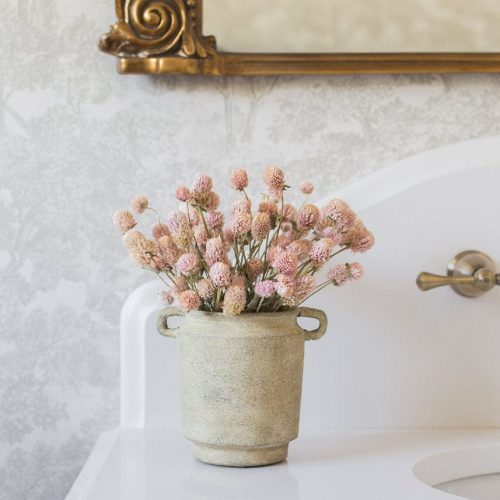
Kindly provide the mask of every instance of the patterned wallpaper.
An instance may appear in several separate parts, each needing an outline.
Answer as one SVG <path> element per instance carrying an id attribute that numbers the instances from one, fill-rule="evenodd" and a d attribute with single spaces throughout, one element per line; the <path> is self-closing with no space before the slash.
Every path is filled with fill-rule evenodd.
<path id="1" fill-rule="evenodd" d="M 112 0 L 5 0 L 0 21 L 0 300 L 0 499 L 62 499 L 78 473 L 99 433 L 118 423 L 118 323 L 120 307 L 129 291 L 148 278 L 130 265 L 110 220 L 115 209 L 125 207 L 136 192 L 144 192 L 164 213 L 173 208 L 173 185 L 190 182 L 196 170 L 211 172 L 220 191 L 228 192 L 227 174 L 234 166 L 246 166 L 255 178 L 265 164 L 273 162 L 287 168 L 291 186 L 306 177 L 316 180 L 318 197 L 407 155 L 464 139 L 500 133 L 500 76 L 365 76 L 207 79 L 175 77 L 161 78 L 117 76 L 112 59 L 96 52 L 96 39 L 114 19 Z"/>

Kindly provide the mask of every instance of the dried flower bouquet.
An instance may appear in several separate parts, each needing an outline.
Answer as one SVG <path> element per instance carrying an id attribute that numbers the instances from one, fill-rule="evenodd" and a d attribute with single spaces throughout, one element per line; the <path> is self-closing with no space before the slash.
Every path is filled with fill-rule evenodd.
<path id="1" fill-rule="evenodd" d="M 281 311 L 295 307 L 328 285 L 340 286 L 349 281 L 361 278 L 364 270 L 359 262 L 338 264 L 329 270 L 326 281 L 316 284 L 315 274 L 333 257 L 345 251 L 365 252 L 374 245 L 374 237 L 345 201 L 335 199 L 321 209 L 313 204 L 305 203 L 298 209 L 283 200 L 287 187 L 283 170 L 274 166 L 265 168 L 263 176 L 267 189 L 258 206 L 254 207 L 245 190 L 248 185 L 248 173 L 242 169 L 233 170 L 231 177 L 231 186 L 242 195 L 232 203 L 228 225 L 224 226 L 225 216 L 219 209 L 220 199 L 213 189 L 211 176 L 198 174 L 191 188 L 178 187 L 175 196 L 181 203 L 179 210 L 170 214 L 165 223 L 160 220 L 153 226 L 151 240 L 135 228 L 136 222 L 132 213 L 124 209 L 114 214 L 114 223 L 123 235 L 123 240 L 133 260 L 143 268 L 155 273 L 168 287 L 159 297 L 165 305 L 172 304 L 175 298 L 185 311 L 197 310 L 220 312 L 229 315 L 237 315 L 243 312 L 260 312 Z M 146 196 L 138 196 L 132 200 L 132 208 L 139 215 L 149 210 L 159 214 L 149 204 Z M 306 195 L 313 193 L 313 184 L 304 181 L 299 188 Z"/>

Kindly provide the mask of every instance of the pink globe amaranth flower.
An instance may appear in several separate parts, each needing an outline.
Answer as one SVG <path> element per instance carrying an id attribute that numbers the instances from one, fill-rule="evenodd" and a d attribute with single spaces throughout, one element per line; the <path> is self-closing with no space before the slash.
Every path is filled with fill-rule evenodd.
<path id="1" fill-rule="evenodd" d="M 248 199 L 244 198 L 239 198 L 232 203 L 231 208 L 231 216 L 234 217 L 239 214 L 242 213 L 246 213 L 250 214 L 251 212 L 251 203 Z"/>
<path id="2" fill-rule="evenodd" d="M 209 267 L 213 266 L 217 262 L 225 262 L 227 258 L 223 242 L 220 237 L 216 237 L 210 239 L 206 242 L 205 259 Z"/>
<path id="3" fill-rule="evenodd" d="M 176 264 L 177 270 L 186 275 L 192 274 L 198 271 L 199 267 L 199 260 L 197 255 L 192 253 L 186 253 L 181 255 L 178 260 Z"/>
<path id="4" fill-rule="evenodd" d="M 179 302 L 182 309 L 187 312 L 198 309 L 201 303 L 199 295 L 195 291 L 187 290 L 180 293 L 179 298 Z"/>
<path id="5" fill-rule="evenodd" d="M 250 281 L 253 281 L 264 271 L 265 267 L 264 263 L 260 259 L 256 258 L 252 258 L 246 263 L 244 267 L 244 271 Z"/>
<path id="6" fill-rule="evenodd" d="M 188 201 L 190 194 L 190 193 L 189 189 L 185 186 L 181 186 L 176 189 L 176 197 L 179 201 L 186 202 Z"/>
<path id="7" fill-rule="evenodd" d="M 248 186 L 248 175 L 246 169 L 236 169 L 232 171 L 231 178 L 231 184 L 233 189 L 241 191 Z"/>
<path id="8" fill-rule="evenodd" d="M 205 300 L 209 300 L 214 296 L 216 288 L 214 284 L 210 278 L 204 278 L 196 283 L 196 289 L 201 299 Z"/>
<path id="9" fill-rule="evenodd" d="M 187 214 L 182 211 L 177 211 L 169 214 L 167 218 L 167 225 L 171 233 L 175 234 L 182 230 L 183 227 L 189 227 L 189 222 L 187 216 Z"/>
<path id="10" fill-rule="evenodd" d="M 318 221 L 320 216 L 320 212 L 318 208 L 314 205 L 310 204 L 306 204 L 300 208 L 298 215 L 298 222 L 301 227 L 308 229 L 310 229 L 314 227 Z"/>
<path id="11" fill-rule="evenodd" d="M 198 173 L 193 184 L 192 189 L 194 191 L 202 193 L 207 193 L 211 191 L 213 187 L 213 183 L 212 179 L 209 175 Z"/>
<path id="12" fill-rule="evenodd" d="M 170 232 L 167 225 L 162 223 L 157 223 L 152 226 L 152 232 L 153 238 L 157 240 L 161 237 L 166 235 L 170 236 Z"/>
<path id="13" fill-rule="evenodd" d="M 146 208 L 148 208 L 148 199 L 145 195 L 141 195 L 133 198 L 131 204 L 132 208 L 136 213 L 141 214 L 145 211 Z"/>
<path id="14" fill-rule="evenodd" d="M 254 217 L 252 221 L 251 228 L 252 235 L 255 240 L 260 241 L 264 240 L 268 235 L 271 229 L 271 220 L 269 214 L 265 212 L 258 212 Z"/>
<path id="15" fill-rule="evenodd" d="M 231 285 L 227 290 L 224 296 L 223 310 L 223 314 L 233 316 L 238 315 L 245 309 L 246 303 L 246 291 L 244 286 L 238 285 Z"/>
<path id="16" fill-rule="evenodd" d="M 137 222 L 135 220 L 134 216 L 129 211 L 125 210 L 121 210 L 116 212 L 113 216 L 113 222 L 116 228 L 123 234 L 124 234 L 131 229 L 136 226 Z"/>
<path id="17" fill-rule="evenodd" d="M 206 230 L 204 226 L 205 225 L 198 225 L 194 230 L 194 237 L 196 241 L 199 245 L 204 245 L 207 241 L 209 237 L 209 235 Z"/>
<path id="18" fill-rule="evenodd" d="M 354 263 L 347 264 L 347 272 L 350 278 L 355 281 L 360 279 L 362 278 L 364 274 L 364 270 L 362 265 L 358 262 L 354 262 Z"/>
<path id="19" fill-rule="evenodd" d="M 225 287 L 229 285 L 231 281 L 231 272 L 228 264 L 222 262 L 218 262 L 211 266 L 209 271 L 209 275 L 216 287 Z"/>
<path id="20" fill-rule="evenodd" d="M 291 242 L 287 247 L 288 250 L 293 253 L 296 254 L 299 259 L 306 257 L 309 253 L 312 247 L 312 241 L 305 239 L 298 239 Z"/>
<path id="21" fill-rule="evenodd" d="M 176 263 L 181 253 L 179 249 L 171 236 L 167 235 L 161 236 L 158 240 L 159 251 L 161 255 L 165 260 L 170 267 L 173 267 Z"/>
<path id="22" fill-rule="evenodd" d="M 293 295 L 295 283 L 293 278 L 282 274 L 276 275 L 276 291 L 278 295 L 287 300 L 291 299 Z"/>
<path id="23" fill-rule="evenodd" d="M 299 188 L 301 192 L 308 195 L 311 194 L 314 190 L 314 186 L 311 182 L 307 181 L 305 181 L 300 184 Z"/>
<path id="24" fill-rule="evenodd" d="M 337 229 L 331 226 L 328 226 L 322 230 L 322 236 L 329 239 L 334 243 L 332 244 L 337 245 L 341 243 L 342 239 L 342 234 L 337 231 Z"/>
<path id="25" fill-rule="evenodd" d="M 311 244 L 313 245 L 309 253 L 309 257 L 311 261 L 315 267 L 320 267 L 330 259 L 332 249 L 334 245 L 333 241 L 327 238 L 323 238 Z"/>
<path id="26" fill-rule="evenodd" d="M 254 287 L 255 293 L 260 297 L 269 297 L 273 295 L 276 291 L 276 283 L 271 280 L 265 280 L 261 281 L 257 281 Z"/>
<path id="27" fill-rule="evenodd" d="M 158 294 L 159 302 L 167 306 L 172 304 L 174 301 L 174 297 L 172 292 L 170 291 L 163 291 Z"/>
<path id="28" fill-rule="evenodd" d="M 341 264 L 333 267 L 328 273 L 328 279 L 332 281 L 335 286 L 341 286 L 348 280 L 348 276 L 346 266 L 347 265 Z"/>
<path id="29" fill-rule="evenodd" d="M 293 305 L 297 305 L 306 300 L 309 295 L 314 291 L 316 284 L 314 277 L 310 275 L 305 275 L 299 277 L 295 279 L 294 284 L 294 291 L 290 301 Z"/>
<path id="30" fill-rule="evenodd" d="M 234 216 L 231 227 L 233 233 L 235 237 L 248 233 L 251 229 L 252 222 L 252 218 L 251 214 L 247 213 L 239 213 Z"/>
<path id="31" fill-rule="evenodd" d="M 296 222 L 297 218 L 297 211 L 294 206 L 288 203 L 286 203 L 283 208 L 283 220 L 290 222 Z"/>
<path id="32" fill-rule="evenodd" d="M 222 229 L 222 228 L 224 224 L 224 216 L 222 212 L 216 210 L 212 210 L 208 212 L 207 213 L 205 217 L 205 218 L 208 228 L 212 230 L 217 230 Z"/>
<path id="33" fill-rule="evenodd" d="M 234 235 L 232 230 L 230 227 L 226 227 L 223 232 L 224 234 L 224 240 L 231 246 L 234 242 Z"/>
<path id="34" fill-rule="evenodd" d="M 340 231 L 347 231 L 352 228 L 353 228 L 357 221 L 357 217 L 355 213 L 345 201 L 338 199 L 336 199 L 329 202 L 325 208 L 324 212 L 325 216 L 333 222 L 335 227 Z"/>
<path id="35" fill-rule="evenodd" d="M 218 209 L 220 205 L 220 198 L 218 194 L 212 191 L 208 193 L 208 199 L 206 205 L 206 210 L 213 210 L 211 211 Z"/>
<path id="36" fill-rule="evenodd" d="M 122 238 L 125 247 L 131 251 L 142 251 L 146 244 L 148 240 L 143 233 L 137 230 L 129 230 Z"/>
<path id="37" fill-rule="evenodd" d="M 263 176 L 264 181 L 268 187 L 274 190 L 283 190 L 284 186 L 284 179 L 285 175 L 283 170 L 276 166 L 269 166 L 264 169 Z"/>
<path id="38" fill-rule="evenodd" d="M 272 262 L 273 267 L 283 274 L 287 276 L 293 275 L 297 272 L 298 260 L 297 255 L 289 251 L 284 250 L 276 253 L 276 254 Z"/>
<path id="39" fill-rule="evenodd" d="M 278 207 L 277 205 L 274 201 L 270 200 L 265 200 L 260 203 L 258 207 L 258 212 L 263 212 L 268 213 L 268 214 L 271 218 L 277 215 L 278 211 Z"/>
<path id="40" fill-rule="evenodd" d="M 358 220 L 356 224 L 353 229 L 352 229 L 342 237 L 342 244 L 349 246 L 353 253 L 363 253 L 367 251 L 373 247 L 375 243 L 375 239 L 373 234 Z"/>

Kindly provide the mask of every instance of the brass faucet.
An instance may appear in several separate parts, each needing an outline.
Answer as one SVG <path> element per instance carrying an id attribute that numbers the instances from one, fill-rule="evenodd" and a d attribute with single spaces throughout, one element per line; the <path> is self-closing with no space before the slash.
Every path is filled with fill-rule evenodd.
<path id="1" fill-rule="evenodd" d="M 423 291 L 425 291 L 442 286 L 449 285 L 459 294 L 468 297 L 477 297 L 492 289 L 496 285 L 500 285 L 500 275 L 495 272 L 495 265 L 491 258 L 484 253 L 472 250 L 468 250 L 458 254 L 449 262 L 447 275 L 443 276 L 424 272 L 420 273 L 417 278 L 417 286 Z"/>

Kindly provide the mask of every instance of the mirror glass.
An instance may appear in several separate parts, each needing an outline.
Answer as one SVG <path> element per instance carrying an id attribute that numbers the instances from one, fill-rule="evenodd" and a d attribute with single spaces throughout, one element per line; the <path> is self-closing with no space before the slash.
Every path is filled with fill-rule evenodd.
<path id="1" fill-rule="evenodd" d="M 371 52 L 500 52 L 500 0 L 248 0 L 204 0 L 204 34 L 216 35 L 218 51 L 235 52 L 309 53 L 317 52 L 342 53 Z"/>

